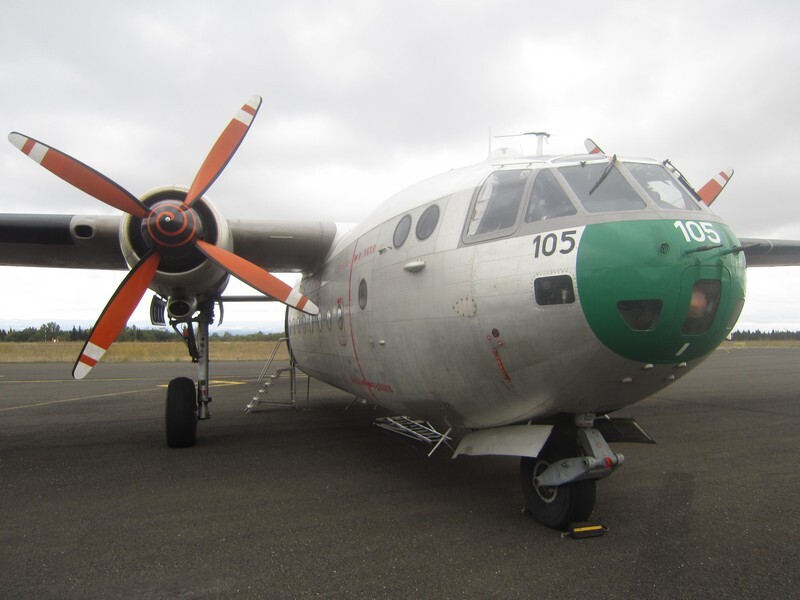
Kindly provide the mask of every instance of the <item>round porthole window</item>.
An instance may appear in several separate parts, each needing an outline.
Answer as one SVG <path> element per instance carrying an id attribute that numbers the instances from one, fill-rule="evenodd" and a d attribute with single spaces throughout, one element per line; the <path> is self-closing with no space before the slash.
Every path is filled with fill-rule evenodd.
<path id="1" fill-rule="evenodd" d="M 341 303 L 340 302 L 337 306 L 336 311 L 337 325 L 339 329 L 339 330 L 343 330 L 343 308 Z"/>
<path id="2" fill-rule="evenodd" d="M 326 316 L 327 327 L 330 332 L 332 328 L 332 315 L 330 310 L 328 310 Z"/>
<path id="3" fill-rule="evenodd" d="M 439 217 L 439 207 L 436 205 L 431 205 L 424 211 L 419 220 L 416 227 L 416 235 L 419 240 L 424 240 L 431 236 L 437 225 Z"/>
<path id="4" fill-rule="evenodd" d="M 366 308 L 367 302 L 367 283 L 363 278 L 360 282 L 358 292 L 358 299 L 359 305 L 362 310 Z"/>
<path id="5" fill-rule="evenodd" d="M 393 237 L 393 248 L 400 248 L 405 242 L 410 232 L 412 219 L 410 215 L 404 215 L 396 226 Z"/>

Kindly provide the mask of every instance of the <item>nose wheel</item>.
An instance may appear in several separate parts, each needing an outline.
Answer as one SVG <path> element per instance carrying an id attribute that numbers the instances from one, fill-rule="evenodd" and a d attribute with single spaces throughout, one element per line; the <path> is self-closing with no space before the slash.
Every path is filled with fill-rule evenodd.
<path id="1" fill-rule="evenodd" d="M 574 457 L 578 452 L 577 437 L 566 432 L 554 432 L 537 458 L 522 457 L 520 463 L 520 473 L 526 511 L 544 526 L 564 530 L 570 523 L 586 521 L 593 511 L 596 497 L 596 479 L 585 479 L 556 486 L 539 485 L 537 479 L 550 465 L 566 458 Z"/>

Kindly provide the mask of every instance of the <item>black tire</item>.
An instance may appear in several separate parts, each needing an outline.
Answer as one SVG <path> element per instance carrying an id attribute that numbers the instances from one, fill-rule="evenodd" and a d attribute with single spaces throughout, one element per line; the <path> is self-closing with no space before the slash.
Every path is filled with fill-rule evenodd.
<path id="1" fill-rule="evenodd" d="M 596 483 L 594 479 L 583 480 L 555 487 L 537 488 L 532 481 L 552 463 L 560 459 L 579 455 L 575 435 L 565 435 L 555 431 L 537 458 L 521 457 L 520 466 L 521 482 L 527 511 L 538 521 L 547 527 L 564 530 L 570 523 L 584 521 L 589 518 L 594 508 L 596 496 Z"/>
<path id="2" fill-rule="evenodd" d="M 179 377 L 170 381 L 167 391 L 165 419 L 166 427 L 166 440 L 169 448 L 181 448 L 193 446 L 196 441 L 197 419 L 197 393 L 195 385 L 192 379 L 184 377 Z"/>

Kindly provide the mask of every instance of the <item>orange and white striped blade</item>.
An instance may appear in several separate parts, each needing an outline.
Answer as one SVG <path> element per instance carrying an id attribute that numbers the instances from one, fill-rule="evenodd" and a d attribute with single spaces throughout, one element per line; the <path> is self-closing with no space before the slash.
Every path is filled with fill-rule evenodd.
<path id="1" fill-rule="evenodd" d="M 243 105 L 216 141 L 199 170 L 191 186 L 184 202 L 190 206 L 207 191 L 226 166 L 242 142 L 259 110 L 262 100 L 260 96 L 254 96 Z"/>
<path id="2" fill-rule="evenodd" d="M 727 169 L 729 170 L 724 170 L 710 180 L 703 186 L 697 192 L 703 202 L 709 207 L 719 195 L 732 177 L 734 173 L 733 169 Z"/>
<path id="3" fill-rule="evenodd" d="M 584 142 L 584 146 L 589 154 L 604 154 L 601 148 L 590 138 L 586 138 Z"/>
<path id="4" fill-rule="evenodd" d="M 11 132 L 8 137 L 9 141 L 25 154 L 45 168 L 62 179 L 93 197 L 111 206 L 137 217 L 146 217 L 149 211 L 136 197 L 113 181 L 95 170 L 74 158 L 56 149 L 34 139 L 16 132 Z"/>
<path id="5" fill-rule="evenodd" d="M 198 239 L 197 246 L 199 250 L 220 267 L 240 280 L 267 295 L 287 305 L 312 315 L 319 314 L 319 308 L 305 296 L 264 269 L 226 250 Z"/>
<path id="6" fill-rule="evenodd" d="M 97 321 L 88 340 L 85 344 L 73 369 L 73 378 L 78 379 L 83 379 L 102 357 L 120 333 L 143 296 L 154 276 L 159 263 L 160 258 L 157 253 L 151 252 L 132 269 L 117 289 Z"/>

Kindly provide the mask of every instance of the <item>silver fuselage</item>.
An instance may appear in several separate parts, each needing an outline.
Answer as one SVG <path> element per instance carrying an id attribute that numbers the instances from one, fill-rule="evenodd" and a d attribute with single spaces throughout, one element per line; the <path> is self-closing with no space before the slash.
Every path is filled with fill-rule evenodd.
<path id="1" fill-rule="evenodd" d="M 634 210 L 593 212 L 582 205 L 558 170 L 564 166 L 581 167 L 591 160 L 609 164 L 608 158 L 576 157 L 571 160 L 545 158 L 491 161 L 433 178 L 390 198 L 369 219 L 339 238 L 321 270 L 304 277 L 300 289 L 322 309 L 318 318 L 289 310 L 288 327 L 292 350 L 300 368 L 310 375 L 396 412 L 460 427 L 478 428 L 545 419 L 559 413 L 597 413 L 616 410 L 653 394 L 699 364 L 732 327 L 743 300 L 743 259 L 737 254 L 702 249 L 708 240 L 689 239 L 685 225 L 723 240 L 725 248 L 738 244 L 722 221 L 703 207 L 658 206 L 624 166 L 620 174 L 642 198 L 642 206 Z M 554 173 L 575 208 L 574 214 L 539 220 L 534 219 L 530 183 L 514 221 L 496 234 L 474 228 L 482 187 L 491 175 L 505 169 L 534 178 L 544 169 Z M 695 280 L 721 277 L 724 310 L 714 318 L 713 340 L 679 331 L 691 301 Z M 617 302 L 654 296 L 664 306 L 665 316 L 646 331 L 632 332 L 616 312 Z M 611 292 L 603 291 L 601 282 L 619 276 L 627 290 L 608 307 L 608 318 L 621 334 L 596 323 L 606 317 L 587 315 L 587 302 L 603 301 Z M 574 283 L 574 297 L 543 303 L 534 288 L 536 279 L 568 276 Z M 432 234 L 420 240 L 419 228 L 436 205 L 439 214 Z M 410 215 L 410 233 L 398 248 L 398 231 L 405 216 Z M 633 232 L 616 251 L 615 230 Z M 618 338 L 625 348 L 614 346 Z"/>

